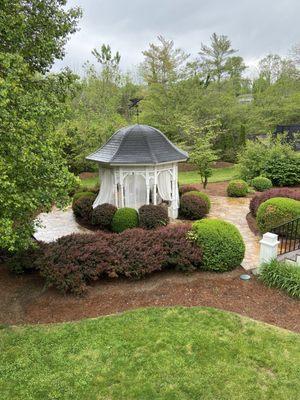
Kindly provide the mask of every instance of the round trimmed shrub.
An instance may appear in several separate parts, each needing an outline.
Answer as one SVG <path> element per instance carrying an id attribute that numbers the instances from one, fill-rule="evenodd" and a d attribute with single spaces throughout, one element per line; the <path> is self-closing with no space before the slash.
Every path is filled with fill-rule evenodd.
<path id="1" fill-rule="evenodd" d="M 194 185 L 190 184 L 187 184 L 179 186 L 179 195 L 181 196 L 186 193 L 189 192 L 194 191 L 198 191 L 198 188 Z"/>
<path id="2" fill-rule="evenodd" d="M 295 200 L 293 199 L 277 197 L 278 198 L 273 198 L 266 201 L 260 205 L 257 212 L 257 216 L 256 220 L 261 233 L 267 232 L 280 225 L 290 221 L 300 216 L 300 201 Z"/>
<path id="3" fill-rule="evenodd" d="M 164 226 L 168 224 L 169 220 L 167 207 L 165 207 L 161 205 L 145 205 L 139 208 L 139 219 L 140 227 L 147 229 L 154 229 L 160 226 Z"/>
<path id="4" fill-rule="evenodd" d="M 232 180 L 234 181 L 230 181 L 227 188 L 227 193 L 229 197 L 245 197 L 247 194 L 249 190 L 247 183 L 243 180 Z"/>
<path id="5" fill-rule="evenodd" d="M 209 270 L 222 272 L 231 270 L 240 265 L 243 260 L 245 252 L 245 245 L 242 237 L 238 229 L 232 224 L 223 220 L 213 219 L 207 219 L 203 220 L 197 221 L 192 226 L 191 236 L 203 251 L 203 261 L 202 261 L 204 269 Z"/>
<path id="6" fill-rule="evenodd" d="M 179 212 L 180 216 L 186 219 L 195 220 L 202 218 L 209 213 L 210 207 L 210 202 L 208 197 L 204 194 L 200 192 L 187 192 L 181 197 L 180 202 L 180 207 Z"/>
<path id="7" fill-rule="evenodd" d="M 251 184 L 255 190 L 262 192 L 271 188 L 273 187 L 272 182 L 271 180 L 267 178 L 262 176 L 258 176 L 251 181 Z"/>
<path id="8" fill-rule="evenodd" d="M 207 213 L 209 212 L 211 207 L 211 203 L 210 199 L 208 195 L 200 191 L 196 190 L 197 191 L 191 191 L 184 194 L 185 195 L 189 194 L 190 195 L 195 195 L 201 198 L 206 202 L 208 207 L 208 211 Z"/>
<path id="9" fill-rule="evenodd" d="M 92 206 L 94 201 L 95 201 L 96 195 L 92 194 L 87 196 L 83 196 L 78 199 L 73 203 L 72 208 L 75 215 L 77 217 L 81 218 L 84 222 L 91 223 L 92 221 L 92 214 L 93 210 Z"/>
<path id="10" fill-rule="evenodd" d="M 83 197 L 87 197 L 94 196 L 95 194 L 94 192 L 88 191 L 83 191 L 79 192 L 76 192 L 73 197 L 72 204 L 74 204 L 79 198 Z"/>
<path id="11" fill-rule="evenodd" d="M 118 233 L 122 232 L 127 229 L 132 228 L 138 227 L 139 223 L 139 220 L 138 213 L 135 209 L 126 207 L 125 208 L 121 208 L 117 210 L 113 217 L 112 224 L 112 229 L 113 231 Z"/>
<path id="12" fill-rule="evenodd" d="M 264 202 L 271 198 L 280 197 L 289 198 L 300 201 L 300 189 L 292 188 L 275 188 L 268 190 L 265 192 L 257 194 L 251 199 L 250 204 L 250 210 L 253 216 L 256 216 L 257 211 L 260 205 Z"/>
<path id="13" fill-rule="evenodd" d="M 113 205 L 108 203 L 104 203 L 104 204 L 99 205 L 93 209 L 92 214 L 92 224 L 102 229 L 110 229 L 112 224 L 113 217 L 117 210 L 117 207 Z"/>

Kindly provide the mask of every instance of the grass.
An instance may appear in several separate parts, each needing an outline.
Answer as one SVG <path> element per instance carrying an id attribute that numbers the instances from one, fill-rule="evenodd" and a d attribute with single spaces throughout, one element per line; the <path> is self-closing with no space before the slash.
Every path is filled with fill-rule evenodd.
<path id="1" fill-rule="evenodd" d="M 300 391 L 300 335 L 248 319 L 228 312 L 207 308 L 152 308 L 128 312 L 118 315 L 54 325 L 3 328 L 0 332 L 0 391 L 2 400 L 43 400 L 52 399 L 75 400 L 79 399 L 100 400 L 104 399 L 181 400 L 189 399 L 216 400 L 256 399 L 298 400 Z"/>
<path id="2" fill-rule="evenodd" d="M 213 175 L 209 178 L 209 182 L 219 182 L 226 181 L 237 178 L 237 166 L 230 166 L 232 167 L 221 168 L 217 168 L 213 169 Z M 201 182 L 200 175 L 195 171 L 189 171 L 185 172 L 179 172 L 179 184 L 188 184 L 199 183 Z M 98 174 L 97 176 L 89 178 L 82 180 L 82 186 L 89 188 L 93 188 L 99 181 Z"/>

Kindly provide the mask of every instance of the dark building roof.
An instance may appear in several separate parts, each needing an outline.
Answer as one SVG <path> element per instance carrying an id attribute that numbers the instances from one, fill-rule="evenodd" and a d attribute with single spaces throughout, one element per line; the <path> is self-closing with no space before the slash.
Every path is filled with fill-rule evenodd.
<path id="1" fill-rule="evenodd" d="M 173 162 L 184 161 L 188 158 L 188 154 L 178 148 L 170 141 L 166 137 L 162 132 L 152 127 L 145 125 L 135 125 L 122 128 L 113 134 L 106 144 L 93 153 L 86 157 L 86 159 L 112 165 L 137 164 L 158 164 L 168 162 Z"/>

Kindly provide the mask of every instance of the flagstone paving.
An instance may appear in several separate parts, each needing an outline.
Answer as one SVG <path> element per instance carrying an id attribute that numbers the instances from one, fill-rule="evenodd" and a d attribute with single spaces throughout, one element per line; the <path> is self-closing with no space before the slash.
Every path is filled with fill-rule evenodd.
<path id="1" fill-rule="evenodd" d="M 209 217 L 212 218 L 220 218 L 232 223 L 238 228 L 244 240 L 246 247 L 245 257 L 242 263 L 242 267 L 247 270 L 250 270 L 258 267 L 259 263 L 259 237 L 255 236 L 253 232 L 250 229 L 247 222 L 246 217 L 249 212 L 249 206 L 250 198 L 234 198 L 215 196 L 210 196 L 212 205 Z"/>

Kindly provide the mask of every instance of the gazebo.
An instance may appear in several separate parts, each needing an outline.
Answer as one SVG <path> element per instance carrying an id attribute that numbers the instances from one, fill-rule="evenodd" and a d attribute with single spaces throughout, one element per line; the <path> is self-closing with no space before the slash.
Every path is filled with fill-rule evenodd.
<path id="1" fill-rule="evenodd" d="M 99 193 L 93 205 L 94 208 L 101 204 L 106 203 L 115 204 L 118 208 L 129 207 L 137 209 L 146 204 L 165 204 L 168 208 L 169 217 L 177 219 L 179 205 L 178 182 L 178 163 L 188 160 L 188 154 L 177 147 L 160 131 L 150 126 L 138 124 L 122 128 L 113 134 L 107 143 L 93 153 L 86 157 L 87 160 L 96 161 L 99 165 L 99 172 L 101 184 Z"/>

